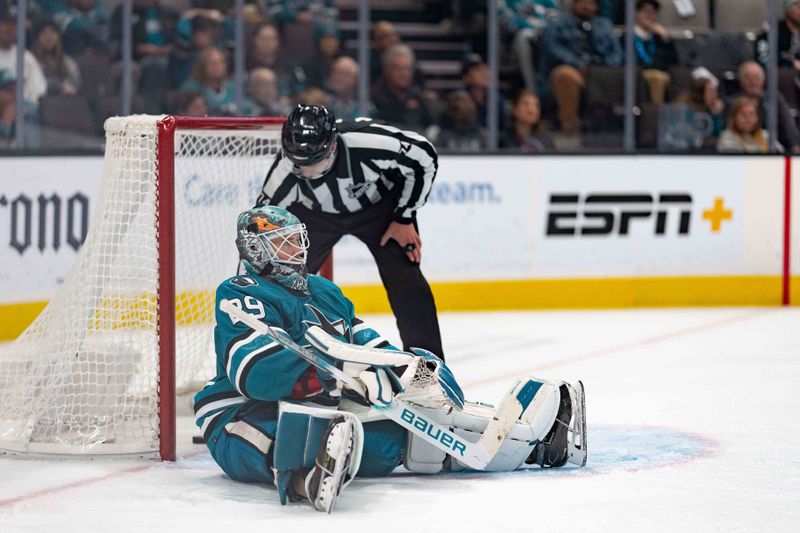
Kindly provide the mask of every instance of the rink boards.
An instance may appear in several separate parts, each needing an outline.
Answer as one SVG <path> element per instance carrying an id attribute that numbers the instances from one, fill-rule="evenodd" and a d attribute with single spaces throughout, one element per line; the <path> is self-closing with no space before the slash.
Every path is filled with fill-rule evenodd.
<path id="1" fill-rule="evenodd" d="M 785 279 L 790 279 L 794 303 L 800 302 L 800 164 L 795 158 L 787 169 L 784 157 L 640 156 L 585 156 L 509 157 L 471 156 L 440 156 L 438 177 L 419 218 L 423 247 L 423 270 L 432 285 L 440 310 L 514 309 L 686 305 L 781 305 Z M 0 338 L 14 338 L 38 313 L 55 291 L 77 257 L 97 200 L 102 166 L 102 157 L 49 158 L 0 158 L 0 265 Z M 335 247 L 334 276 L 362 312 L 381 312 L 390 310 L 374 264 L 363 244 L 346 237 Z M 178 200 L 203 206 L 203 172 L 192 176 L 193 183 L 177 183 Z M 791 240 L 786 239 L 787 172 L 791 175 Z M 252 190 L 257 177 L 249 176 L 241 190 Z M 792 276 L 785 278 L 787 242 Z"/>

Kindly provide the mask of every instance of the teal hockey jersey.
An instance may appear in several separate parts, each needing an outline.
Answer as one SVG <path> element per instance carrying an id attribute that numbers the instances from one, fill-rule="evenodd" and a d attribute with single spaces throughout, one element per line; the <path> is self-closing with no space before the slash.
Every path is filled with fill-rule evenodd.
<path id="1" fill-rule="evenodd" d="M 355 316 L 353 306 L 334 283 L 320 276 L 308 275 L 309 296 L 295 292 L 267 278 L 254 275 L 243 275 L 230 278 L 220 284 L 216 293 L 215 330 L 216 374 L 194 398 L 195 419 L 207 441 L 237 415 L 239 410 L 255 401 L 276 402 L 282 399 L 300 400 L 313 397 L 323 392 L 316 375 L 316 369 L 293 352 L 283 347 L 268 337 L 257 334 L 246 325 L 220 310 L 219 303 L 226 300 L 273 327 L 282 329 L 301 345 L 309 345 L 303 336 L 310 325 L 320 326 L 327 332 L 347 342 L 384 348 L 395 349 L 376 332 Z"/>

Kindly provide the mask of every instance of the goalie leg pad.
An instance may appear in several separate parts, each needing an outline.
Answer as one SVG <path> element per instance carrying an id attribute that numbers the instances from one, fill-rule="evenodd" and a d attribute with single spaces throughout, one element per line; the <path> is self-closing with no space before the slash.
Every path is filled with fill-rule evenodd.
<path id="1" fill-rule="evenodd" d="M 529 391 L 535 388 L 532 399 L 525 408 L 519 418 L 520 423 L 531 425 L 534 438 L 540 440 L 546 435 L 556 418 L 559 408 L 560 393 L 558 383 L 553 382 L 533 377 L 529 377 L 521 380 L 517 383 L 525 381 Z M 527 391 L 523 390 L 518 393 L 518 397 Z M 518 387 L 514 387 L 511 392 L 515 392 Z"/>
<path id="2" fill-rule="evenodd" d="M 408 432 L 406 451 L 403 461 L 404 467 L 410 471 L 418 473 L 435 474 L 441 471 L 447 455 L 444 451 L 436 447 L 410 432 Z"/>
<path id="3" fill-rule="evenodd" d="M 279 402 L 279 416 L 274 446 L 273 469 L 275 476 L 275 484 L 278 489 L 281 504 L 300 499 L 293 487 L 292 480 L 294 473 L 305 472 L 315 466 L 321 443 L 327 432 L 330 421 L 337 417 L 343 417 L 352 426 L 353 446 L 346 474 L 347 478 L 342 487 L 349 483 L 355 475 L 360 465 L 364 438 L 362 425 L 356 416 L 351 413 L 287 402 Z"/>
<path id="4" fill-rule="evenodd" d="M 454 428 L 454 432 L 472 442 L 477 442 L 492 422 L 497 429 L 497 422 L 510 426 L 506 438 L 497 444 L 497 453 L 484 471 L 511 471 L 520 467 L 531 454 L 536 444 L 548 434 L 558 414 L 560 396 L 558 383 L 532 377 L 519 378 L 496 408 L 490 405 L 471 402 L 467 402 L 462 410 L 447 411 L 431 409 L 419 409 L 440 424 Z M 450 470 L 462 470 L 467 467 L 410 433 L 404 464 L 411 471 L 423 473 L 436 473 L 444 467 Z"/>

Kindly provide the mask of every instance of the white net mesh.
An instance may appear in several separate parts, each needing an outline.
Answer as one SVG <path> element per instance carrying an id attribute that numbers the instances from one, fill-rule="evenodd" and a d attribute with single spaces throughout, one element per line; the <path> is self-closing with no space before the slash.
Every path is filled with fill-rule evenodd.
<path id="1" fill-rule="evenodd" d="M 157 122 L 161 117 L 142 116 L 110 119 L 106 124 L 107 142 L 99 204 L 94 211 L 90 232 L 77 263 L 58 292 L 35 322 L 13 343 L 0 352 L 0 449 L 24 453 L 69 454 L 145 453 L 158 451 L 158 351 L 157 316 L 158 276 L 157 226 Z M 238 262 L 235 241 L 236 215 L 253 204 L 264 176 L 279 148 L 279 125 L 255 130 L 176 130 L 175 139 L 176 386 L 179 395 L 198 389 L 214 374 L 213 335 L 213 291 L 222 280 L 236 273 Z"/>

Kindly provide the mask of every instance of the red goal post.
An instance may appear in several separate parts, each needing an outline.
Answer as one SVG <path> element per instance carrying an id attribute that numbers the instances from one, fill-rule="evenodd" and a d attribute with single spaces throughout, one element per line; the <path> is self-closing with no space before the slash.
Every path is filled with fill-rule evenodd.
<path id="1" fill-rule="evenodd" d="M 262 117 L 183 117 L 167 116 L 158 121 L 158 144 L 157 148 L 159 192 L 158 225 L 159 250 L 159 286 L 160 314 L 158 322 L 159 348 L 159 395 L 160 399 L 159 420 L 160 435 L 159 442 L 161 460 L 172 461 L 176 460 L 175 353 L 175 227 L 174 214 L 175 154 L 175 133 L 179 130 L 209 130 L 213 131 L 266 129 L 280 125 L 284 122 L 284 118 Z"/>
<path id="2" fill-rule="evenodd" d="M 78 261 L 44 311 L 18 339 L 0 352 L 0 450 L 12 453 L 54 455 L 158 455 L 164 460 L 176 459 L 176 394 L 190 395 L 214 375 L 213 306 L 215 285 L 236 272 L 239 257 L 234 244 L 236 215 L 253 204 L 269 166 L 280 149 L 281 117 L 184 117 L 140 115 L 110 118 L 106 123 L 106 145 L 99 202 L 93 211 L 92 224 Z"/>

